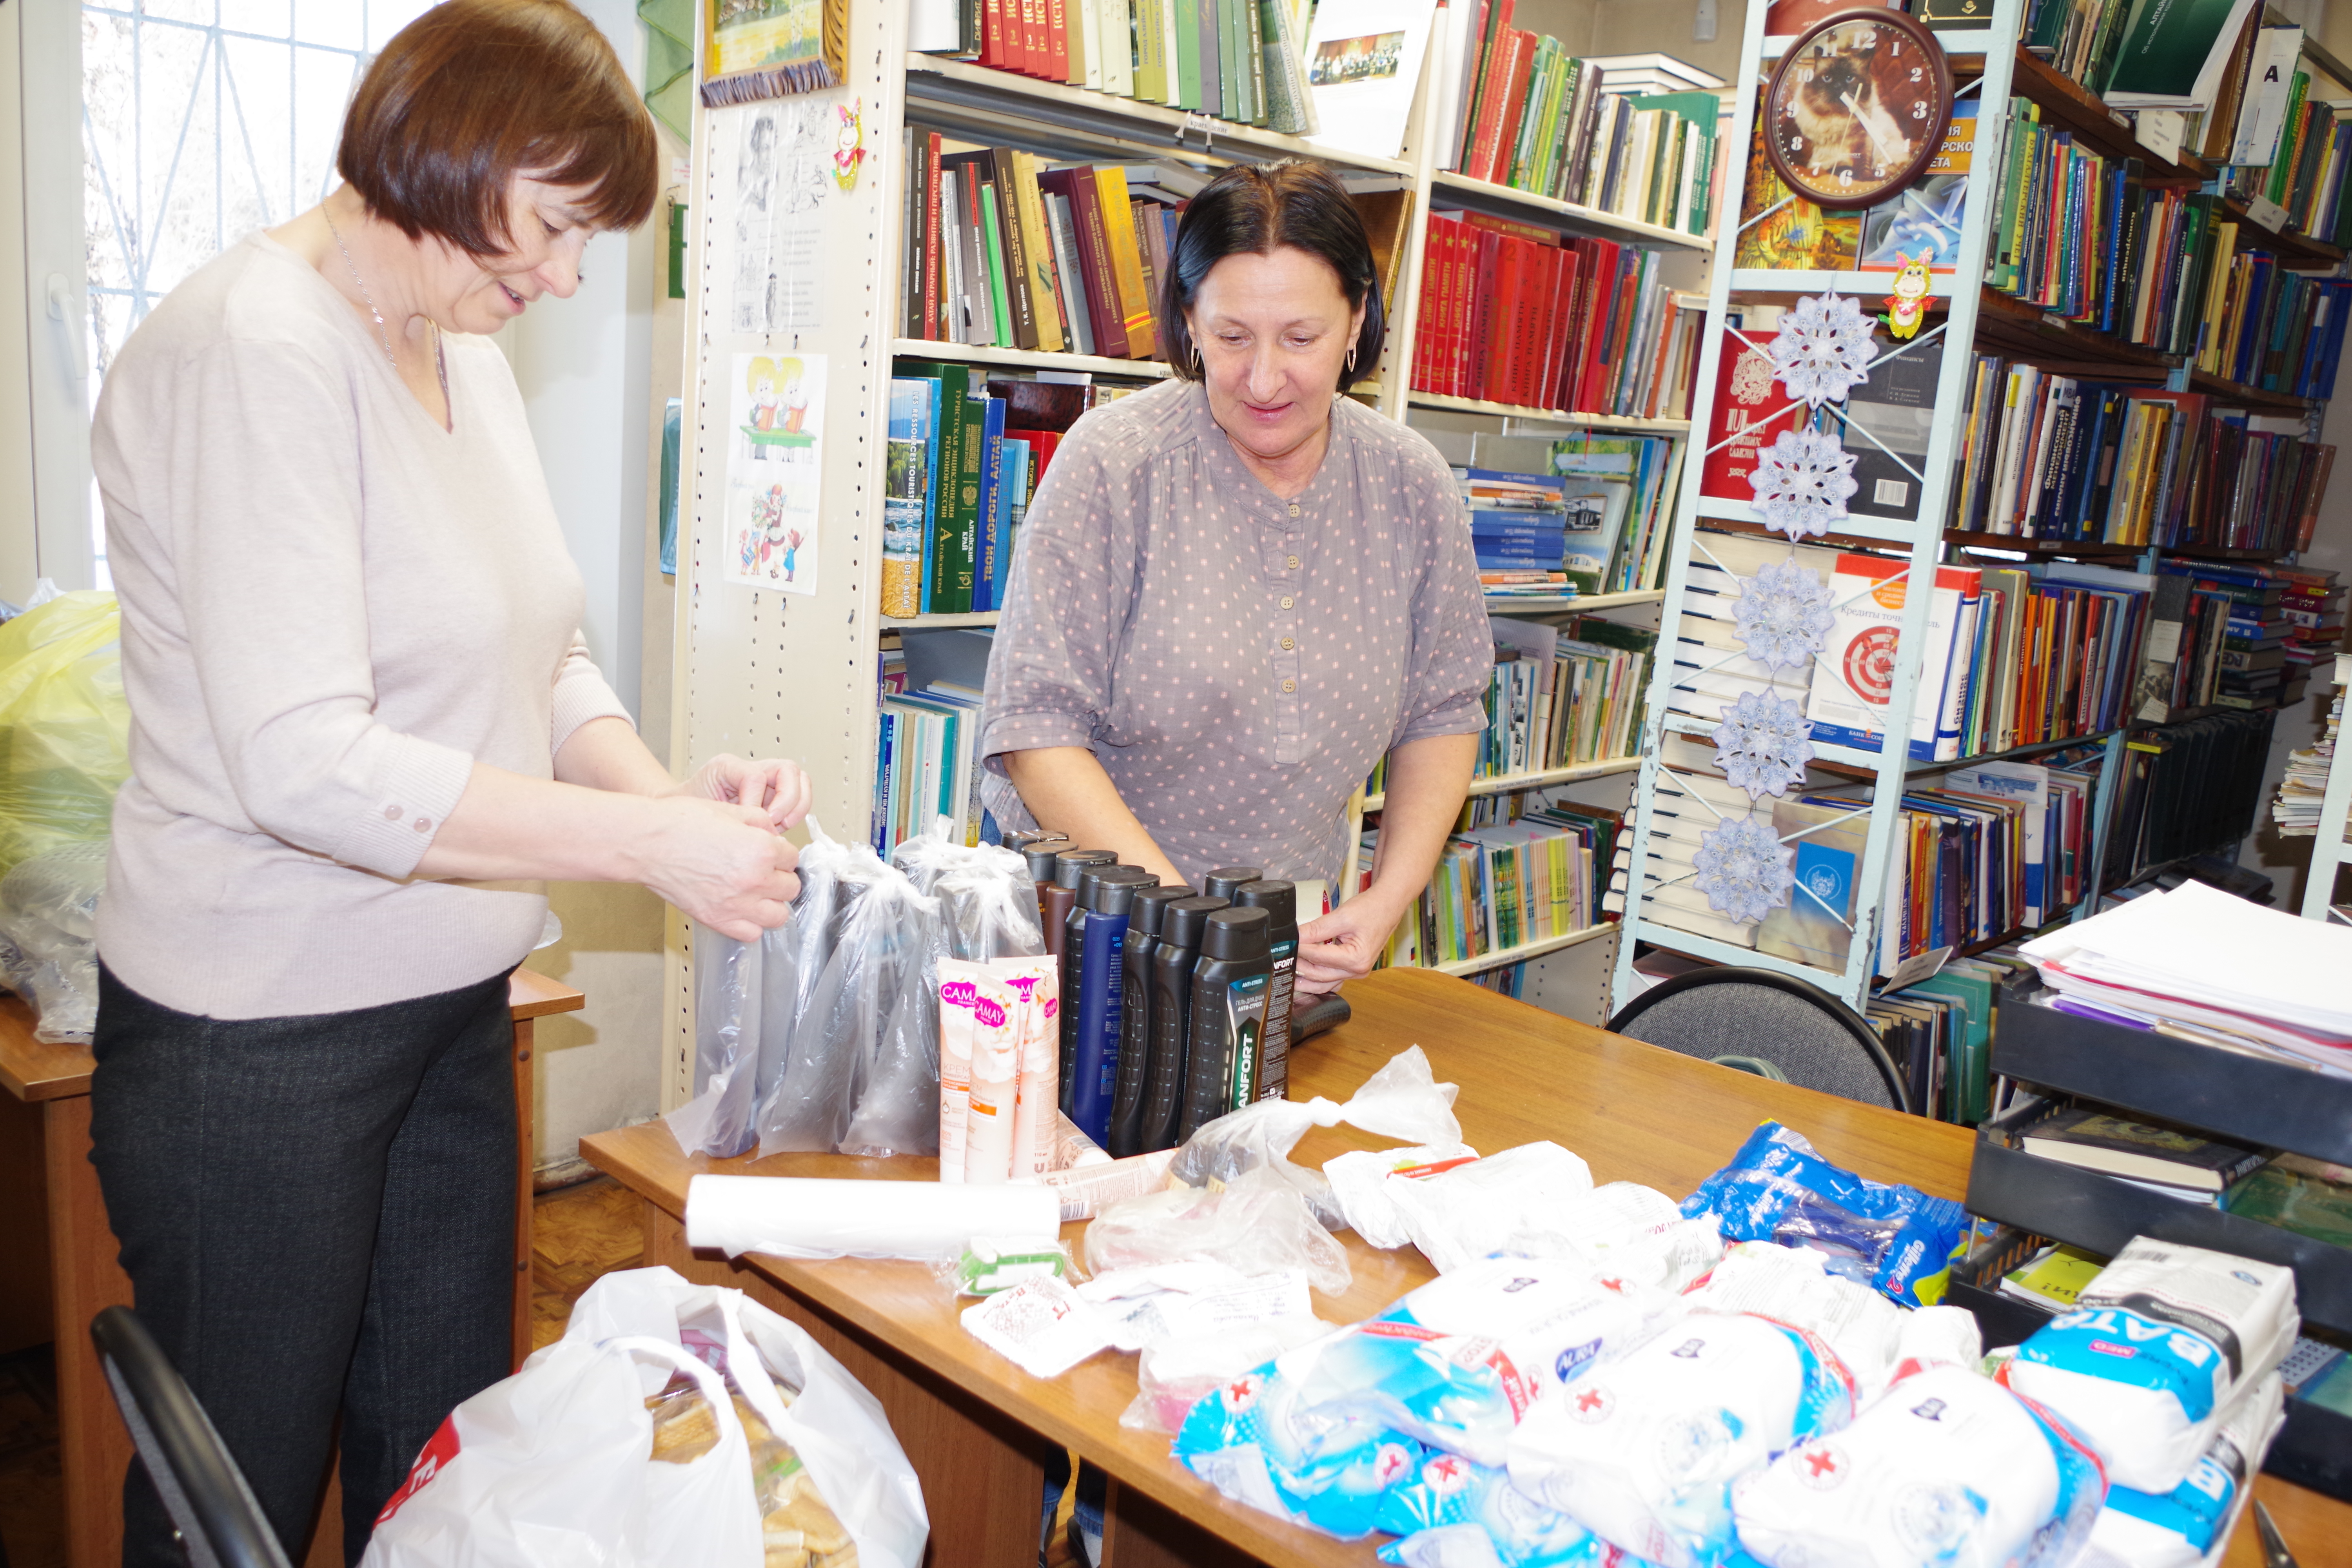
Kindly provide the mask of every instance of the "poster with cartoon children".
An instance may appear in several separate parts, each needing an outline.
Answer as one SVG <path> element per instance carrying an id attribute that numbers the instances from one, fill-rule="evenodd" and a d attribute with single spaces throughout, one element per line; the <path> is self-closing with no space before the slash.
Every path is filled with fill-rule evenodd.
<path id="1" fill-rule="evenodd" d="M 818 581 L 818 528 L 825 359 L 815 354 L 739 353 L 733 356 L 725 524 L 727 580 L 758 588 L 813 595 Z"/>

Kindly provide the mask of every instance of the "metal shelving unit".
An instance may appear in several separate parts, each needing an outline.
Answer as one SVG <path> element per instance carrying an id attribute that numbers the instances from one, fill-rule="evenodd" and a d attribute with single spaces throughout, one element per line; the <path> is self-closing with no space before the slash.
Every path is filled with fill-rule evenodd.
<path id="1" fill-rule="evenodd" d="M 2340 724 L 2319 813 L 2301 913 L 2304 918 L 2326 922 L 2336 917 L 2332 896 L 2338 868 L 2352 862 L 2352 846 L 2346 845 L 2347 816 L 2352 816 L 2352 712 L 2347 712 L 2347 723 Z M 2352 700 L 2352 654 L 2339 653 L 2334 660 L 2334 684 Z"/>

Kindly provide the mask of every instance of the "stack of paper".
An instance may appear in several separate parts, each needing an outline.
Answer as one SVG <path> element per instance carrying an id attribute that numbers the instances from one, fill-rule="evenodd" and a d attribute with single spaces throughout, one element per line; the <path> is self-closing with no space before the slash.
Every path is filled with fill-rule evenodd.
<path id="1" fill-rule="evenodd" d="M 2312 749 L 2291 752 L 2273 805 L 2273 819 L 2282 836 L 2316 836 L 2318 817 L 2328 773 L 2336 752 L 2344 716 L 2345 696 L 2340 689 L 2333 705 L 2324 738 Z"/>
<path id="2" fill-rule="evenodd" d="M 2215 1037 L 2215 1043 L 2258 1046 L 2340 1072 L 2352 1073 L 2352 989 L 2343 978 L 2352 971 L 2352 928 L 2305 921 L 2189 882 L 2168 891 L 2153 892 L 2026 943 L 2021 951 L 2061 997 L 2172 1030 Z"/>

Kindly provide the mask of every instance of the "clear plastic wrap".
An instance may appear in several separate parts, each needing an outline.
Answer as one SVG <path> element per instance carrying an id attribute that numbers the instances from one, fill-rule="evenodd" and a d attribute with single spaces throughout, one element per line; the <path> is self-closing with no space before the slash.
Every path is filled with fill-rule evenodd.
<path id="1" fill-rule="evenodd" d="M 892 877 L 867 889 L 848 929 L 848 948 L 862 958 L 863 975 L 856 983 L 857 1059 L 854 1111 L 837 1147 L 841 1153 L 879 1157 L 938 1152 L 940 1074 L 937 963 L 946 951 L 937 900 L 920 895 L 904 877 Z"/>
<path id="2" fill-rule="evenodd" d="M 756 1140 L 755 1118 L 763 1017 L 761 976 L 765 942 L 740 942 L 698 924 L 694 931 L 696 1047 L 692 1098 L 665 1119 L 684 1152 L 729 1158 L 748 1152 Z"/>
<path id="3" fill-rule="evenodd" d="M 950 957 L 972 961 L 1041 956 L 1045 951 L 1034 885 L 1023 857 L 1000 846 L 965 846 L 950 840 L 948 818 L 939 816 L 926 832 L 902 841 L 890 854 L 890 864 L 904 872 L 918 892 L 940 899 Z"/>
<path id="4" fill-rule="evenodd" d="M 785 929 L 802 928 L 794 959 L 793 1021 L 772 1066 L 773 1084 L 758 1109 L 759 1148 L 762 1156 L 782 1152 L 835 1152 L 847 1127 L 858 1080 L 857 1026 L 869 1014 L 862 1010 L 859 984 L 866 970 L 852 933 L 866 894 L 890 878 L 906 879 L 883 863 L 868 846 L 833 842 L 812 820 L 811 843 L 802 858 L 803 893 Z M 820 862 L 812 875 L 811 859 Z"/>
<path id="5" fill-rule="evenodd" d="M 0 879 L 0 981 L 24 996 L 37 1013 L 36 1038 L 49 1043 L 87 1043 L 91 1037 L 97 1012 L 97 965 L 94 933 L 95 911 L 105 883 L 108 843 L 102 840 L 62 846 L 20 861 Z"/>
<path id="6" fill-rule="evenodd" d="M 1252 1277 L 1293 1268 L 1304 1274 L 1314 1289 L 1335 1296 L 1346 1291 L 1352 1277 L 1344 1249 L 1322 1226 L 1298 1191 L 1271 1171 L 1258 1170 L 1236 1178 L 1219 1191 L 1180 1190 L 1152 1194 L 1107 1208 L 1091 1222 L 1085 1236 L 1089 1271 L 1209 1258 Z"/>
<path id="7" fill-rule="evenodd" d="M 0 874 L 30 858 L 71 845 L 102 841 L 109 836 L 113 796 L 129 770 L 127 745 L 129 711 L 121 680 L 117 604 L 112 594 L 84 591 L 59 595 L 8 620 L 0 629 Z"/>

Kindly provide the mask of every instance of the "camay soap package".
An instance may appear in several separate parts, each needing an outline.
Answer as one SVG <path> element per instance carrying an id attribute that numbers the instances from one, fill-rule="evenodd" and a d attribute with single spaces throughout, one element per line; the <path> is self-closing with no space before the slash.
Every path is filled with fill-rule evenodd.
<path id="1" fill-rule="evenodd" d="M 2044 1419 L 2013 1394 L 1969 1368 L 1943 1364 L 1899 1379 L 1847 1428 L 1792 1447 L 1767 1468 L 1739 1479 L 1731 1490 L 1739 1544 L 1766 1568 L 1824 1568 L 1828 1563 L 1872 1568 L 2054 1568 L 2072 1560 L 2089 1534 L 2105 1488 L 2096 1462 L 2080 1437 Z"/>
<path id="2" fill-rule="evenodd" d="M 1832 1268 L 1906 1306 L 1932 1305 L 1942 1299 L 1950 1260 L 1964 1240 L 1968 1220 L 1962 1205 L 1908 1187 L 1873 1182 L 1823 1160 L 1801 1134 L 1769 1121 L 1753 1131 L 1728 1164 L 1707 1178 L 1682 1203 L 1686 1217 L 1713 1216 L 1727 1242 L 1770 1241 L 1821 1252 Z"/>
<path id="3" fill-rule="evenodd" d="M 2027 1339 L 2002 1374 L 2010 1387 L 2057 1413 L 2082 1432 L 2100 1454 L 2111 1484 L 2150 1494 L 2172 1493 L 2204 1454 L 2237 1392 L 2277 1366 L 2299 1328 L 2291 1268 L 2183 1245 L 2137 1237 L 2082 1291 L 2074 1311 L 2062 1315 Z"/>
<path id="4" fill-rule="evenodd" d="M 2246 1488 L 2284 1419 L 2282 1380 L 2275 1370 L 2242 1390 L 2222 1416 L 2213 1439 L 2179 1486 L 2168 1494 L 2154 1495 L 2121 1487 L 2112 1488 L 2094 1526 L 2083 1568 L 2188 1568 L 2221 1553 L 2244 1500 Z"/>
<path id="5" fill-rule="evenodd" d="M 1187 1417 L 1174 1447 L 1175 1457 L 1230 1497 L 1347 1539 L 1370 1531 L 1381 1491 L 1413 1472 L 1432 1446 L 1495 1468 L 1505 1460 L 1513 1426 L 1542 1394 L 1614 1346 L 1633 1342 L 1681 1310 L 1675 1298 L 1636 1284 L 1603 1285 L 1576 1260 L 1495 1258 L 1475 1262 L 1416 1289 L 1378 1316 L 1295 1349 L 1198 1402 Z"/>
<path id="6" fill-rule="evenodd" d="M 1670 1568 L 1718 1568 L 1738 1551 L 1730 1494 L 1733 1480 L 1794 1446 L 1845 1426 L 1852 1418 L 1854 1385 L 1837 1357 L 1811 1335 L 1758 1316 L 1693 1311 L 1619 1357 L 1602 1362 L 1542 1399 L 1514 1433 L 1507 1451 L 1510 1479 L 1535 1501 L 1569 1515 L 1621 1550 Z"/>

